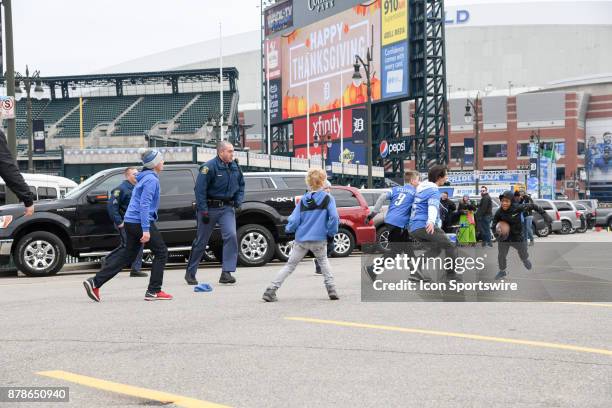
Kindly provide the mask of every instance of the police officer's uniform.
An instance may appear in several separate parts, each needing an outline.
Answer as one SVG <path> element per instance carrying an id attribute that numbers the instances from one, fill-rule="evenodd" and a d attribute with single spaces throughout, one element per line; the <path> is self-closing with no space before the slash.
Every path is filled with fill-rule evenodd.
<path id="1" fill-rule="evenodd" d="M 203 256 L 211 234 L 216 224 L 220 225 L 223 242 L 222 271 L 219 283 L 234 283 L 235 279 L 229 274 L 236 270 L 238 251 L 236 228 L 235 209 L 241 206 L 244 196 L 244 178 L 236 160 L 228 164 L 224 162 L 217 156 L 200 167 L 199 174 L 196 181 L 195 191 L 197 208 L 197 235 L 193 243 L 190 257 L 185 276 L 186 281 L 190 284 L 197 284 L 195 278 L 198 266 Z"/>
<path id="2" fill-rule="evenodd" d="M 128 180 L 124 180 L 120 185 L 111 191 L 111 196 L 108 202 L 107 208 L 109 215 L 118 231 L 120 236 L 120 246 L 114 249 L 109 255 L 113 254 L 122 248 L 126 247 L 127 237 L 125 228 L 118 228 L 123 223 L 123 219 L 128 208 L 134 187 Z M 140 273 L 142 262 L 143 249 L 142 248 L 131 266 L 131 275 L 136 276 L 146 276 L 146 274 L 142 274 Z"/>

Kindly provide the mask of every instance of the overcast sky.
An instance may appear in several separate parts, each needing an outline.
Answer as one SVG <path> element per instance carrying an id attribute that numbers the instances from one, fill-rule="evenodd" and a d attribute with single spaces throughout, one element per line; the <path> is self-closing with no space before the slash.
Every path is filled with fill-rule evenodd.
<path id="1" fill-rule="evenodd" d="M 225 35 L 259 29 L 259 0 L 106 0 L 102 1 L 86 0 L 13 0 L 14 47 L 16 70 L 23 71 L 27 62 L 31 69 L 41 70 L 41 76 L 85 74 L 135 58 L 177 47 L 218 37 L 220 21 Z"/>

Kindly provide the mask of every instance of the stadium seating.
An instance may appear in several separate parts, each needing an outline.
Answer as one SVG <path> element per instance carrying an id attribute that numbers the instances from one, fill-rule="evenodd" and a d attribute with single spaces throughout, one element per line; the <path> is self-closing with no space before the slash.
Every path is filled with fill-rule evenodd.
<path id="1" fill-rule="evenodd" d="M 178 94 L 148 95 L 123 117 L 117 123 L 117 130 L 111 135 L 141 135 L 148 130 L 159 121 L 171 120 L 190 100 L 194 98 L 196 94 L 189 93 L 185 94 Z"/>
<path id="2" fill-rule="evenodd" d="M 183 133 L 192 133 L 203 126 L 211 115 L 219 111 L 220 100 L 220 96 L 218 92 L 207 92 L 202 94 L 176 121 L 181 123 L 173 132 L 178 134 Z M 226 116 L 229 114 L 233 93 L 224 93 L 224 113 Z"/>
<path id="3" fill-rule="evenodd" d="M 83 111 L 83 124 L 84 134 L 86 135 L 98 124 L 112 121 L 117 117 L 139 98 L 135 96 L 125 96 L 121 97 L 92 97 L 84 98 Z M 61 129 L 56 137 L 78 137 L 80 134 L 80 113 L 78 109 L 73 112 L 64 120 L 58 125 Z"/>
<path id="4" fill-rule="evenodd" d="M 177 127 L 173 133 L 184 134 L 190 134 L 201 128 L 207 121 L 209 117 L 219 111 L 219 102 L 220 96 L 218 92 L 163 94 L 139 96 L 85 97 L 83 108 L 83 121 L 85 136 L 99 124 L 117 121 L 113 136 L 140 135 L 148 131 L 158 122 L 171 120 L 197 96 L 199 96 L 176 120 Z M 47 99 L 43 100 L 32 99 L 32 107 L 33 119 L 43 119 L 46 129 L 57 124 L 58 131 L 54 137 L 78 137 L 80 132 L 80 122 L 78 106 L 79 102 L 78 98 L 58 98 L 54 100 Z M 27 134 L 27 104 L 25 99 L 20 99 L 16 105 L 16 114 L 17 136 L 24 139 Z M 233 93 L 227 91 L 224 95 L 224 112 L 227 116 L 230 112 Z M 138 100 L 138 102 L 130 111 L 125 111 Z M 124 116 L 117 120 L 124 111 Z"/>

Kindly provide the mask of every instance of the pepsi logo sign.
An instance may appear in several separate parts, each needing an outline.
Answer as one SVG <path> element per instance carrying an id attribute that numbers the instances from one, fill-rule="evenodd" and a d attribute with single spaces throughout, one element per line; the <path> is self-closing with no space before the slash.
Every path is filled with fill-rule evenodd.
<path id="1" fill-rule="evenodd" d="M 391 154 L 398 154 L 406 151 L 406 143 L 405 141 L 393 143 L 389 143 L 384 139 L 379 146 L 380 156 L 383 158 L 385 158 Z"/>
<path id="2" fill-rule="evenodd" d="M 387 157 L 389 152 L 388 148 L 388 144 L 387 141 L 383 140 L 380 144 L 379 149 L 380 155 L 382 158 L 386 158 Z"/>

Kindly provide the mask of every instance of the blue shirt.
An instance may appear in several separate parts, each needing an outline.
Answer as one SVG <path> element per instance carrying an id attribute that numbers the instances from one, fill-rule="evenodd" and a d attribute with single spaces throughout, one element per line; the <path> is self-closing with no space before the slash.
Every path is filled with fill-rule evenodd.
<path id="1" fill-rule="evenodd" d="M 438 226 L 441 225 L 439 214 L 440 198 L 441 194 L 437 185 L 434 183 L 427 181 L 421 183 L 417 188 L 412 210 L 410 221 L 410 232 L 420 229 L 425 228 L 427 224 L 431 222 Z"/>
<path id="2" fill-rule="evenodd" d="M 334 236 L 338 231 L 339 217 L 336 207 L 335 198 L 320 189 L 319 191 L 306 193 L 301 199 L 288 219 L 288 223 L 285 228 L 287 233 L 295 233 L 295 240 L 298 242 L 311 241 L 323 241 L 330 237 Z M 301 204 L 303 201 L 305 205 L 312 207 L 319 206 L 328 195 L 329 201 L 326 208 L 318 209 L 310 209 L 306 211 L 301 210 Z"/>
<path id="3" fill-rule="evenodd" d="M 408 224 L 410 219 L 412 206 L 415 198 L 416 190 L 414 186 L 408 184 L 406 185 L 393 187 L 391 191 L 387 193 L 387 198 L 390 202 L 390 204 L 384 219 L 385 223 L 401 228 L 405 228 Z"/>
<path id="4" fill-rule="evenodd" d="M 244 179 L 241 171 L 236 161 L 226 164 L 218 156 L 201 166 L 196 182 L 195 187 L 196 202 L 198 211 L 203 212 L 208 211 L 208 205 L 207 200 L 212 199 L 233 201 L 236 208 L 240 207 L 244 198 Z"/>
<path id="5" fill-rule="evenodd" d="M 160 187 L 158 175 L 152 170 L 146 169 L 137 175 L 137 183 L 133 190 L 132 197 L 123 221 L 130 223 L 140 223 L 142 228 L 143 232 L 148 232 L 150 228 L 150 223 L 157 221 L 157 212 L 159 207 L 160 195 Z"/>
<path id="6" fill-rule="evenodd" d="M 124 180 L 121 184 L 111 191 L 110 198 L 108 202 L 107 209 L 108 212 L 115 225 L 119 225 L 123 223 L 123 218 L 129 205 L 134 187 L 128 180 Z"/>

